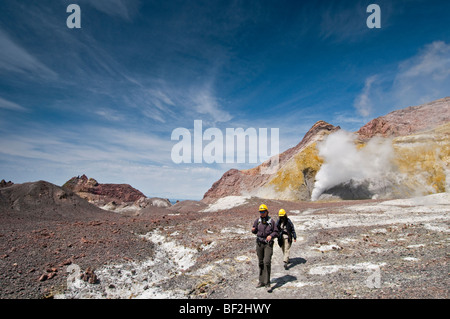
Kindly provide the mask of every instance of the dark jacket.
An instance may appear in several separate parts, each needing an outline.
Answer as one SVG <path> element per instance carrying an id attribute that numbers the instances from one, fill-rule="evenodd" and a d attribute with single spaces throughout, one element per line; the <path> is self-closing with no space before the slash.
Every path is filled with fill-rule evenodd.
<path id="1" fill-rule="evenodd" d="M 281 227 L 282 221 L 282 220 L 280 217 L 277 222 L 277 229 L 279 230 L 279 234 L 280 238 L 283 234 L 287 234 L 289 239 L 289 242 L 292 242 L 292 239 L 297 239 L 295 228 L 292 222 L 289 218 L 287 218 L 286 225 L 286 231 L 282 231 L 282 225 Z"/>
<path id="2" fill-rule="evenodd" d="M 266 242 L 266 238 L 270 235 L 272 238 L 271 243 L 274 239 L 278 237 L 278 229 L 275 221 L 269 217 L 268 218 L 267 216 L 266 221 L 261 218 L 256 219 L 253 225 L 254 231 L 252 231 L 253 233 L 257 235 L 257 241 L 260 242 Z"/>

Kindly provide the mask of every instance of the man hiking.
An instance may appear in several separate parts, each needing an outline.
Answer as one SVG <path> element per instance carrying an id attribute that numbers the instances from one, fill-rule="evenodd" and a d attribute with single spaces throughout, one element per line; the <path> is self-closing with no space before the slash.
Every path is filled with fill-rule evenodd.
<path id="1" fill-rule="evenodd" d="M 277 227 L 279 231 L 278 243 L 281 248 L 283 252 L 284 257 L 283 262 L 284 260 L 284 269 L 287 270 L 288 268 L 290 250 L 292 243 L 293 239 L 296 243 L 296 238 L 297 238 L 294 226 L 292 222 L 288 217 L 284 209 L 279 209 L 279 218 L 277 222 Z"/>
<path id="2" fill-rule="evenodd" d="M 259 208 L 260 217 L 253 222 L 252 233 L 257 234 L 256 243 L 256 250 L 258 258 L 259 268 L 259 282 L 256 288 L 263 287 L 270 288 L 271 259 L 273 252 L 274 239 L 279 237 L 276 222 L 269 217 L 268 207 L 263 203 Z"/>

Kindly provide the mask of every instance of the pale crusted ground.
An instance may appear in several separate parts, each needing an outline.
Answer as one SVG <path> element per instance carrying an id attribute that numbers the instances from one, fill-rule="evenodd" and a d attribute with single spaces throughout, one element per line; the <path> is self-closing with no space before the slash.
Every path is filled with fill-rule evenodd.
<path id="1" fill-rule="evenodd" d="M 224 211 L 208 212 L 177 213 L 172 211 L 167 222 L 139 237 L 155 246 L 155 252 L 151 257 L 140 262 L 117 262 L 98 268 L 96 272 L 100 279 L 100 283 L 93 285 L 85 283 L 73 284 L 65 294 L 57 297 L 115 298 L 290 298 L 449 298 L 449 279 L 448 257 L 450 200 L 448 194 L 438 194 L 412 200 L 321 203 L 295 203 L 279 201 L 265 201 L 273 212 L 284 206 L 296 227 L 298 238 L 291 251 L 291 263 L 288 270 L 283 269 L 281 249 L 275 245 L 272 267 L 272 286 L 269 292 L 264 288 L 255 289 L 258 275 L 254 236 L 250 231 L 253 220 L 258 216 L 257 208 L 260 201 L 254 198 L 236 202 L 237 206 Z"/>
<path id="2" fill-rule="evenodd" d="M 297 228 L 298 240 L 293 245 L 289 270 L 283 268 L 281 249 L 275 244 L 272 267 L 272 286 L 269 293 L 265 288 L 256 289 L 258 274 L 254 236 L 250 231 L 253 222 L 259 215 L 257 208 L 263 202 L 256 198 L 228 198 L 210 206 L 190 201 L 178 204 L 168 209 L 159 208 L 143 210 L 140 216 L 126 216 L 98 209 L 68 195 L 67 203 L 54 206 L 50 200 L 45 207 L 37 203 L 20 202 L 23 210 L 4 208 L 0 215 L 0 298 L 41 298 L 46 297 L 69 298 L 251 298 L 449 298 L 449 232 L 450 194 L 444 193 L 415 199 L 387 201 L 296 202 L 271 200 L 266 202 L 273 217 L 280 208 L 285 209 Z M 40 195 L 50 186 L 39 184 Z"/>

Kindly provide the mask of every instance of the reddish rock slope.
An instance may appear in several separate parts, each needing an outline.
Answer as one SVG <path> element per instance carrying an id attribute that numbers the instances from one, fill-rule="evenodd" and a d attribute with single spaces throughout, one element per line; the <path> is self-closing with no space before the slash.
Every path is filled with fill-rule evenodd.
<path id="1" fill-rule="evenodd" d="M 322 160 L 319 156 L 316 144 L 332 133 L 340 128 L 319 120 L 309 131 L 298 145 L 284 152 L 279 155 L 279 165 L 277 171 L 267 174 L 265 169 L 271 164 L 270 160 L 250 170 L 241 170 L 233 169 L 226 172 L 221 179 L 215 182 L 210 189 L 206 192 L 202 201 L 206 203 L 210 203 L 221 197 L 230 196 L 256 196 L 264 198 L 292 200 L 310 200 L 311 192 L 315 182 L 315 176 L 322 164 Z M 384 116 L 374 119 L 359 129 L 356 133 L 362 143 L 376 136 L 397 138 L 435 129 L 450 122 L 450 96 L 424 105 L 410 107 L 392 112 Z M 440 138 L 445 132 L 441 129 L 437 134 L 442 134 L 433 139 Z M 445 146 L 442 152 L 446 152 Z"/>
<path id="2" fill-rule="evenodd" d="M 404 136 L 431 129 L 444 124 L 450 122 L 450 97 L 446 97 L 423 105 L 410 107 L 392 112 L 384 116 L 374 119 L 362 127 L 357 132 L 362 139 L 369 139 L 375 136 L 392 137 Z"/>
<path id="3" fill-rule="evenodd" d="M 279 165 L 278 170 L 270 174 L 266 174 L 266 169 L 271 163 L 271 159 L 254 168 L 247 170 L 243 170 L 231 169 L 224 174 L 221 179 L 215 182 L 210 189 L 206 192 L 202 201 L 206 203 L 209 203 L 221 197 L 239 195 L 254 195 L 264 197 L 263 195 L 254 193 L 254 191 L 270 183 L 284 169 L 290 167 L 289 163 L 296 160 L 295 157 L 311 144 L 321 139 L 325 136 L 341 128 L 337 127 L 323 121 L 319 121 L 313 125 L 311 129 L 307 132 L 301 142 L 294 147 L 287 150 L 279 155 Z"/>
<path id="4" fill-rule="evenodd" d="M 134 202 L 143 197 L 146 198 L 144 194 L 138 190 L 127 184 L 99 184 L 94 178 L 88 178 L 85 174 L 80 177 L 73 177 L 63 185 L 63 188 L 71 190 L 83 198 L 91 202 L 103 202 L 104 204 L 113 201 L 117 204 L 128 202 Z"/>

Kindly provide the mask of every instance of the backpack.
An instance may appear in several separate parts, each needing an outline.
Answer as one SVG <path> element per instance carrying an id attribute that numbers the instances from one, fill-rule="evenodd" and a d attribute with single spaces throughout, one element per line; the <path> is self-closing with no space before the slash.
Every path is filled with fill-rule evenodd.
<path id="1" fill-rule="evenodd" d="M 274 228 L 275 224 L 276 225 L 274 221 L 273 221 L 271 217 L 269 217 L 268 221 L 267 219 L 266 225 L 269 225 L 271 228 L 271 232 L 273 232 Z M 257 229 L 262 222 L 263 224 L 261 216 L 258 220 L 257 227 Z M 272 240 L 274 240 L 273 238 Z"/>
<path id="2" fill-rule="evenodd" d="M 273 231 L 273 226 L 272 222 L 273 222 L 271 217 L 269 217 L 268 222 L 267 220 L 266 224 L 269 224 L 272 228 Z M 262 218 L 260 217 L 258 220 L 258 225 L 257 223 L 258 227 L 262 222 Z"/>
<path id="3" fill-rule="evenodd" d="M 289 219 L 288 218 L 286 227 L 287 227 L 289 239 L 289 242 L 292 242 L 292 238 L 296 238 L 296 235 L 294 226 L 291 220 Z M 279 232 L 278 243 L 280 246 L 280 248 L 283 244 L 283 235 L 281 229 L 281 221 L 282 220 L 278 219 L 277 224 L 278 229 L 280 230 Z"/>

